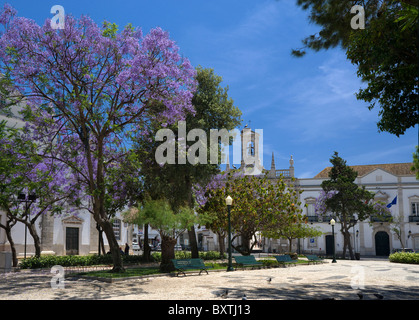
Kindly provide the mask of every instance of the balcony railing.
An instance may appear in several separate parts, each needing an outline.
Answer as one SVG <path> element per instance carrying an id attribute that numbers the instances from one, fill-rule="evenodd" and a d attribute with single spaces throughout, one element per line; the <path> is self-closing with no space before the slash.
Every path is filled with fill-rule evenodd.
<path id="1" fill-rule="evenodd" d="M 391 222 L 392 218 L 392 216 L 390 215 L 378 215 L 374 216 L 371 216 L 370 219 L 371 222 Z"/>
<path id="2" fill-rule="evenodd" d="M 307 215 L 307 221 L 311 223 L 312 222 L 318 222 L 329 223 L 329 222 L 332 218 L 332 216 L 329 216 Z"/>
<path id="3" fill-rule="evenodd" d="M 276 170 L 275 173 L 276 173 L 276 177 L 278 177 L 282 174 L 284 178 L 288 178 L 291 177 L 290 170 L 288 169 L 279 169 L 281 170 Z"/>
<path id="4" fill-rule="evenodd" d="M 318 216 L 307 216 L 307 221 L 311 223 L 312 222 L 318 222 Z"/>
<path id="5" fill-rule="evenodd" d="M 409 222 L 419 222 L 419 216 L 415 215 L 411 215 L 410 217 L 409 215 Z"/>

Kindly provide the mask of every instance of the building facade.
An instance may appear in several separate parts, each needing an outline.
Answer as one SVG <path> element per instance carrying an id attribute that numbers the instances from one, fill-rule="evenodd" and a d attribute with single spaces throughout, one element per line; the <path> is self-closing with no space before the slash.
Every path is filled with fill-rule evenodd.
<path id="1" fill-rule="evenodd" d="M 351 166 L 359 174 L 355 181 L 359 187 L 363 186 L 369 191 L 375 194 L 374 200 L 387 204 L 393 219 L 392 223 L 383 221 L 376 217 L 372 217 L 366 221 L 359 222 L 355 225 L 351 234 L 351 243 L 356 252 L 362 255 L 385 256 L 397 249 L 408 248 L 419 252 L 419 183 L 411 169 L 413 163 L 398 163 L 396 164 L 386 164 Z M 332 231 L 328 218 L 321 218 L 316 215 L 314 205 L 316 199 L 320 194 L 322 181 L 329 179 L 328 174 L 331 168 L 327 168 L 311 179 L 299 179 L 299 186 L 303 191 L 300 199 L 304 208 L 304 212 L 308 217 L 309 223 L 323 231 L 324 235 L 315 239 L 304 239 L 300 242 L 303 251 L 326 254 L 330 254 L 332 250 Z M 340 224 L 336 222 L 335 229 L 336 253 L 342 252 L 343 247 L 343 237 L 340 231 Z M 400 236 L 395 232 L 394 228 L 400 229 Z"/>
<path id="2" fill-rule="evenodd" d="M 372 219 L 357 223 L 351 234 L 351 242 L 355 251 L 361 255 L 385 256 L 396 249 L 409 248 L 419 252 L 419 183 L 411 169 L 413 163 L 401 163 L 399 164 L 385 164 L 352 166 L 359 173 L 355 182 L 375 194 L 375 200 L 388 204 L 392 203 L 390 210 L 394 220 L 399 221 L 397 225 Z M 261 171 L 274 181 L 280 177 L 299 190 L 299 197 L 303 211 L 311 225 L 324 233 L 318 238 L 298 239 L 292 243 L 292 250 L 304 253 L 313 253 L 323 255 L 331 255 L 334 242 L 337 255 L 343 250 L 343 239 L 338 222 L 335 226 L 334 241 L 328 218 L 321 218 L 315 214 L 314 206 L 316 199 L 320 195 L 322 181 L 327 180 L 330 168 L 326 168 L 313 178 L 298 179 L 295 175 L 294 160 L 291 155 L 287 169 L 276 169 L 273 153 L 270 170 L 263 168 L 258 146 L 260 136 L 252 131 L 252 140 L 245 145 L 242 142 L 242 148 L 246 148 L 251 159 L 257 159 L 253 164 L 242 162 L 240 168 L 231 167 L 227 161 L 226 170 L 240 170 L 251 173 L 255 168 Z M 35 225 L 41 240 L 41 254 L 70 255 L 84 255 L 98 253 L 99 233 L 92 215 L 87 210 L 81 210 L 75 214 L 63 214 L 59 216 L 43 215 Z M 142 227 L 130 225 L 123 221 L 120 214 L 117 214 L 113 223 L 115 235 L 123 250 L 126 243 L 133 249 L 135 244 L 141 244 L 144 237 Z M 23 223 L 17 223 L 11 230 L 18 256 L 31 256 L 35 252 L 32 238 Z M 257 244 L 253 249 L 264 252 L 279 253 L 288 251 L 289 244 L 287 239 L 268 239 L 257 234 Z M 219 240 L 215 234 L 203 226 L 195 226 L 199 250 L 219 250 Z M 4 230 L 0 227 L 0 251 L 11 251 Z M 157 231 L 149 228 L 149 243 L 153 246 L 160 244 L 160 236 Z M 178 245 L 188 249 L 190 241 L 186 231 L 178 239 Z M 19 126 L 24 124 L 17 115 L 7 118 L 10 125 Z M 6 215 L 0 211 L 0 223 L 5 225 Z M 400 238 L 394 231 L 394 227 L 400 228 Z M 106 251 L 108 250 L 106 236 L 103 236 Z"/>

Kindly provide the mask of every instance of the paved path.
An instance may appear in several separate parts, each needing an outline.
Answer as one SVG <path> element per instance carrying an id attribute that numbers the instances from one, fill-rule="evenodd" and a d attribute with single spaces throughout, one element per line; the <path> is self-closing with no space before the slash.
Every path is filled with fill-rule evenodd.
<path id="1" fill-rule="evenodd" d="M 51 289 L 51 280 L 54 275 L 47 271 L 39 272 L 24 271 L 0 275 L 0 300 L 63 300 L 67 299 L 124 300 L 215 300 L 241 299 L 245 294 L 248 300 L 256 299 L 303 300 L 331 299 L 340 300 L 358 300 L 361 292 L 363 300 L 373 300 L 378 299 L 375 294 L 379 295 L 385 300 L 419 300 L 419 265 L 398 264 L 379 259 L 369 260 L 362 259 L 358 261 L 340 260 L 336 263 L 330 263 L 329 259 L 325 264 L 290 266 L 286 267 L 228 272 L 222 271 L 212 271 L 209 275 L 196 273 L 178 277 L 152 277 L 108 283 L 97 280 L 90 280 L 82 278 L 66 278 L 63 289 Z M 226 298 L 220 296 L 228 290 Z"/>

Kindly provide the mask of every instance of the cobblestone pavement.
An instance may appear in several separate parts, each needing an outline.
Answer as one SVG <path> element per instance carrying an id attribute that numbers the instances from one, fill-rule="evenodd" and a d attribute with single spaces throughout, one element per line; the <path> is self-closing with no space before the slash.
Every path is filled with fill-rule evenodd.
<path id="1" fill-rule="evenodd" d="M 65 279 L 64 288 L 51 288 L 51 280 L 54 276 L 49 270 L 37 271 L 23 271 L 4 274 L 0 274 L 0 300 L 71 300 L 75 299 L 92 300 L 216 300 L 242 299 L 245 294 L 248 300 L 269 300 L 273 299 L 284 300 L 359 300 L 362 296 L 362 300 L 419 300 L 419 265 L 398 264 L 379 259 L 363 260 L 341 260 L 333 264 L 328 260 L 322 264 L 301 265 L 275 268 L 248 270 L 237 270 L 233 272 L 219 271 L 210 271 L 209 275 L 193 273 L 177 277 L 170 276 L 148 277 L 107 283 L 102 281 L 69 276 Z M 228 294 L 223 296 L 227 289 Z"/>

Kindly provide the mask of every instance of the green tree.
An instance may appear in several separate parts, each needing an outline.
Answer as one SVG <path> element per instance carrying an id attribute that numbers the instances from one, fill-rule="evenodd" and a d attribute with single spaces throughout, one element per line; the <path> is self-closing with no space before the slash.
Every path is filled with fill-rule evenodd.
<path id="1" fill-rule="evenodd" d="M 227 221 L 227 212 L 225 203 L 225 199 L 229 194 L 233 199 L 233 204 L 231 208 L 231 225 L 233 235 L 232 242 L 236 239 L 240 239 L 239 244 L 232 244 L 232 247 L 243 255 L 250 255 L 253 248 L 256 243 L 256 236 L 257 232 L 263 232 L 267 230 L 278 229 L 291 223 L 296 223 L 305 221 L 298 206 L 297 198 L 297 194 L 292 185 L 287 186 L 282 177 L 275 180 L 268 179 L 265 175 L 259 176 L 246 176 L 239 173 L 229 172 L 224 180 L 220 179 L 219 183 L 209 188 L 206 192 L 206 203 L 200 208 L 200 212 L 209 214 L 211 222 L 205 225 L 218 234 L 224 234 L 228 230 Z"/>
<path id="2" fill-rule="evenodd" d="M 269 231 L 266 231 L 262 234 L 266 237 L 276 239 L 288 239 L 289 243 L 289 247 L 288 252 L 292 252 L 292 241 L 295 239 L 300 239 L 318 237 L 324 233 L 313 227 L 308 226 L 306 223 L 297 222 L 299 223 L 290 222 L 289 224 L 280 227 L 280 228 Z"/>
<path id="3" fill-rule="evenodd" d="M 228 234 L 228 215 L 226 206 L 225 201 L 226 196 L 225 192 L 225 188 L 209 189 L 204 196 L 207 198 L 206 202 L 202 206 L 198 207 L 197 211 L 199 216 L 203 217 L 207 220 L 205 223 L 205 227 L 209 229 L 216 234 L 218 238 L 220 257 L 223 257 L 226 250 L 225 245 L 225 239 Z"/>
<path id="4" fill-rule="evenodd" d="M 295 239 L 300 239 L 318 237 L 324 233 L 315 228 L 309 226 L 306 221 L 300 221 L 290 220 L 285 224 L 276 226 L 275 224 L 267 228 L 262 234 L 264 237 L 276 239 L 288 239 L 289 246 L 288 248 L 288 252 L 292 252 L 292 241 Z M 297 211 L 302 212 L 302 209 L 298 208 Z"/>
<path id="5" fill-rule="evenodd" d="M 160 266 L 161 271 L 165 272 L 169 272 L 174 270 L 171 260 L 175 258 L 174 251 L 170 249 L 175 245 L 179 236 L 192 225 L 197 222 L 197 217 L 191 209 L 187 207 L 180 207 L 177 212 L 173 211 L 168 201 L 164 199 L 154 200 L 149 199 L 140 204 L 138 208 L 131 209 L 128 214 L 125 214 L 125 219 L 129 219 L 130 223 L 143 224 L 148 224 L 153 228 L 159 231 L 161 238 L 162 260 Z"/>
<path id="6" fill-rule="evenodd" d="M 418 0 L 297 0 L 297 4 L 310 12 L 309 20 L 322 28 L 319 32 L 308 37 L 303 40 L 303 48 L 293 51 L 293 56 L 303 56 L 308 48 L 316 51 L 333 48 L 338 46 L 345 50 L 348 58 L 358 69 L 357 75 L 367 84 L 366 88 L 359 89 L 356 98 L 370 103 L 369 108 L 380 107 L 378 126 L 379 130 L 388 132 L 398 136 L 404 134 L 407 129 L 413 127 L 419 123 L 418 97 L 418 38 L 416 25 Z M 365 29 L 351 29 L 351 20 L 355 17 L 350 8 L 358 4 L 363 7 L 365 14 Z"/>
<path id="7" fill-rule="evenodd" d="M 325 206 L 322 210 L 321 214 L 326 214 L 331 211 L 336 215 L 337 222 L 341 223 L 341 232 L 344 238 L 343 257 L 345 257 L 348 248 L 351 259 L 354 259 L 350 238 L 350 228 L 354 226 L 359 221 L 363 221 L 375 214 L 380 213 L 381 208 L 377 208 L 373 202 L 374 194 L 366 190 L 364 186 L 360 187 L 354 182 L 358 173 L 350 167 L 346 165 L 346 161 L 339 157 L 336 151 L 330 160 L 333 166 L 329 174 L 330 179 L 322 182 L 321 186 L 327 196 L 324 200 Z"/>
<path id="8" fill-rule="evenodd" d="M 141 172 L 143 179 L 146 193 L 153 199 L 157 199 L 163 197 L 168 200 L 175 212 L 181 207 L 185 205 L 192 209 L 196 206 L 193 191 L 193 185 L 206 182 L 213 176 L 220 172 L 219 164 L 203 163 L 192 164 L 188 161 L 179 164 L 179 153 L 190 151 L 190 147 L 196 143 L 195 141 L 179 141 L 179 133 L 180 127 L 179 123 L 163 127 L 161 123 L 153 122 L 151 117 L 150 122 L 153 129 L 148 136 L 144 135 L 138 136 L 135 148 L 142 163 Z M 185 120 L 186 125 L 185 129 L 186 133 L 193 129 L 202 129 L 206 134 L 207 155 L 210 155 L 210 129 L 223 129 L 232 130 L 241 123 L 241 111 L 235 106 L 233 101 L 228 95 L 228 88 L 221 87 L 222 78 L 214 73 L 212 69 L 197 67 L 196 71 L 197 89 L 193 97 L 192 102 L 195 112 L 187 114 Z M 163 128 L 171 129 L 175 136 L 178 150 L 174 164 L 167 163 L 162 166 L 155 161 L 155 153 L 161 142 L 156 141 L 151 135 Z M 198 258 L 198 249 L 193 225 L 188 230 L 191 247 L 192 257 Z M 158 105 L 155 109 L 159 112 Z M 222 147 L 219 146 L 218 154 Z"/>
<path id="9" fill-rule="evenodd" d="M 415 171 L 416 173 L 416 179 L 418 179 L 419 181 L 419 146 L 416 146 L 416 151 L 413 155 L 413 162 L 412 171 Z"/>

